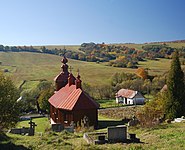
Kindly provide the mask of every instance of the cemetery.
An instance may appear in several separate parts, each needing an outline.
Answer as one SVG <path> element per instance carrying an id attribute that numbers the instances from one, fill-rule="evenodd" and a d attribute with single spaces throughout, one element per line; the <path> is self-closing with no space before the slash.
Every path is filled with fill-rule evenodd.
<path id="1" fill-rule="evenodd" d="M 183 147 L 183 141 L 178 140 L 178 136 L 184 135 L 184 126 L 185 118 L 178 115 L 172 119 L 168 119 L 164 120 L 164 114 L 162 114 L 160 109 L 158 110 L 153 109 L 153 105 L 157 106 L 160 104 L 157 100 L 152 103 L 148 102 L 145 106 L 141 106 L 137 112 L 137 106 L 126 107 L 124 113 L 122 108 L 108 108 L 103 111 L 99 109 L 99 104 L 82 89 L 82 81 L 78 70 L 77 77 L 73 76 L 72 67 L 68 72 L 67 58 L 63 57 L 62 61 L 61 72 L 55 78 L 55 90 L 49 99 L 47 98 L 50 108 L 49 116 L 45 117 L 45 118 L 50 126 L 46 127 L 45 123 L 38 124 L 34 121 L 24 116 L 20 118 L 20 122 L 23 122 L 27 120 L 27 125 L 22 127 L 12 128 L 8 134 L 11 137 L 17 138 L 17 142 L 20 139 L 31 139 L 25 145 L 34 149 L 46 142 L 44 146 L 48 145 L 54 148 L 59 148 L 62 144 L 67 145 L 72 149 L 80 143 L 82 147 L 86 146 L 93 147 L 92 145 L 102 146 L 101 149 L 111 145 L 115 148 L 117 144 L 122 148 L 123 144 L 132 147 L 138 146 L 147 148 L 152 145 L 154 140 L 156 147 L 162 148 L 163 145 L 158 142 L 163 140 L 170 141 L 177 140 L 176 143 L 181 142 L 180 147 Z M 118 121 L 116 117 L 112 121 L 99 119 L 103 113 L 121 116 L 121 121 Z M 36 131 L 37 127 L 42 128 L 42 134 Z M 128 113 L 130 117 L 126 117 L 124 116 L 127 109 L 129 109 Z M 106 127 L 99 124 L 103 122 L 107 125 Z M 31 143 L 33 137 L 35 144 Z M 147 126 L 143 125 L 148 122 Z M 27 136 L 19 136 L 21 135 L 29 135 Z M 140 110 L 140 115 L 137 114 Z M 171 143 L 164 143 L 169 145 Z M 132 115 L 136 113 L 136 116 Z M 110 123 L 115 123 L 114 125 Z"/>
<path id="2" fill-rule="evenodd" d="M 107 128 L 107 132 L 98 132 L 84 133 L 83 138 L 88 142 L 86 143 L 92 144 L 96 144 L 115 143 L 140 143 L 140 139 L 138 138 L 136 138 L 136 134 L 130 133 L 128 131 L 128 127 L 124 125 L 120 125 L 118 126 L 111 126 Z"/>
<path id="3" fill-rule="evenodd" d="M 17 128 L 13 128 L 8 132 L 14 134 L 26 135 L 30 136 L 34 136 L 35 132 L 35 126 L 37 126 L 34 121 L 33 123 L 31 118 L 28 124 L 30 125 L 29 129 L 28 127 Z"/>

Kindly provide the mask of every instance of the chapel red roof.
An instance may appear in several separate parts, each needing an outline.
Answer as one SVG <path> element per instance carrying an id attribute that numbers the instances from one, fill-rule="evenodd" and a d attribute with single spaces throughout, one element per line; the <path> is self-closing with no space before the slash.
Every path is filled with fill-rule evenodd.
<path id="1" fill-rule="evenodd" d="M 135 96 L 137 93 L 137 91 L 126 89 L 120 89 L 116 94 L 117 97 L 123 96 L 121 97 L 131 98 L 135 97 Z"/>
<path id="2" fill-rule="evenodd" d="M 99 106 L 99 104 L 98 104 L 91 98 L 80 88 L 76 88 L 76 85 L 71 85 L 67 84 L 66 86 L 62 88 L 53 95 L 49 100 L 50 104 L 54 106 L 55 108 L 68 110 L 72 110 L 89 109 L 98 108 Z"/>

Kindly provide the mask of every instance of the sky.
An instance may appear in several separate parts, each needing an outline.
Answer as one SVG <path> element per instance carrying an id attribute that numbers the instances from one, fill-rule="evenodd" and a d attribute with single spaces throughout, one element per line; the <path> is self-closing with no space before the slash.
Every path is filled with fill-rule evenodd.
<path id="1" fill-rule="evenodd" d="M 139 43 L 163 41 L 181 40 L 185 39 L 185 0 L 0 0 L 0 44 L 12 46 L 25 45 L 78 45 L 85 42 L 106 43 Z"/>

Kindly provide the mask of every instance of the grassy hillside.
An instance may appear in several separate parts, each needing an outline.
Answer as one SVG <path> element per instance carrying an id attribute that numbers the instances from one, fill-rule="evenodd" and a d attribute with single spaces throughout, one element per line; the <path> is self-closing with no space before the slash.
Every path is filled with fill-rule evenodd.
<path id="1" fill-rule="evenodd" d="M 130 43 L 126 44 L 128 43 L 124 44 L 114 44 L 116 45 L 120 45 L 125 46 L 131 48 L 135 48 L 137 50 L 143 50 L 142 47 L 142 46 L 149 45 L 160 45 L 164 43 L 162 42 L 157 42 L 155 43 L 148 43 L 140 44 Z M 180 48 L 185 47 L 185 42 L 165 42 L 167 43 L 163 42 L 168 46 L 174 48 Z"/>
<path id="2" fill-rule="evenodd" d="M 165 43 L 169 46 L 175 48 L 180 48 L 185 47 L 185 42 L 176 43 L 172 42 L 168 42 L 170 43 Z"/>
<path id="3" fill-rule="evenodd" d="M 60 67 L 61 65 L 60 59 L 61 61 L 62 57 L 54 55 L 34 53 L 22 52 L 15 53 L 13 52 L 0 52 L 0 62 L 3 62 L 0 66 L 0 70 L 4 71 L 6 69 L 9 71 L 4 74 L 11 76 L 13 80 L 17 86 L 21 85 L 24 80 L 28 81 L 30 82 L 26 82 L 25 86 L 30 87 L 31 87 L 37 84 L 39 80 L 47 79 L 48 80 L 52 82 L 55 76 L 60 73 L 61 69 Z M 135 73 L 136 69 L 120 68 L 119 68 L 108 66 L 107 67 L 105 63 L 100 63 L 98 64 L 94 62 L 89 62 L 74 60 L 70 59 L 68 63 L 69 66 L 72 66 L 73 70 L 72 71 L 75 76 L 77 75 L 77 70 L 78 68 L 80 70 L 80 74 L 83 82 L 88 83 L 92 85 L 97 85 L 108 84 L 111 78 L 114 73 L 123 71 L 124 72 L 128 72 Z M 143 62 L 139 62 L 139 67 L 148 68 L 149 74 L 155 75 L 158 74 L 162 74 L 168 70 L 170 66 L 170 60 L 168 59 L 160 59 L 157 61 L 152 60 Z"/>
<path id="4" fill-rule="evenodd" d="M 169 59 L 158 59 L 160 60 L 155 61 L 157 60 L 149 60 L 141 62 L 140 61 L 138 67 L 147 68 L 148 68 L 148 73 L 152 75 L 160 75 L 168 71 L 170 67 L 171 63 L 170 65 L 171 60 Z"/>
<path id="5" fill-rule="evenodd" d="M 58 133 L 50 132 L 46 132 L 42 129 L 47 129 L 48 125 L 48 120 L 45 118 L 40 118 L 32 120 L 37 123 L 36 130 L 36 135 L 32 137 L 30 136 L 17 135 L 11 134 L 6 134 L 9 136 L 9 140 L 0 141 L 0 149 L 17 148 L 17 149 L 21 147 L 27 149 L 25 148 L 36 149 L 52 149 L 50 150 L 59 149 L 65 150 L 68 149 L 72 149 L 79 150 L 77 149 L 90 150 L 88 149 L 97 150 L 95 149 L 101 150 L 105 149 L 116 150 L 126 149 L 127 150 L 152 150 L 161 149 L 170 150 L 177 149 L 182 150 L 180 149 L 185 149 L 185 139 L 184 141 L 185 133 L 185 123 L 164 124 L 153 128 L 137 128 L 129 127 L 128 130 L 129 133 L 136 133 L 136 136 L 140 139 L 142 143 L 134 143 L 126 144 L 118 143 L 114 144 L 94 145 L 87 144 L 87 143 L 83 138 L 83 133 L 74 133 L 74 134 L 66 132 Z M 27 121 L 24 121 L 19 124 L 19 126 L 23 126 L 28 127 Z M 107 129 L 102 129 L 103 132 L 107 131 Z"/>
<path id="6" fill-rule="evenodd" d="M 78 50 L 80 46 L 81 45 L 46 45 L 44 46 L 48 49 L 56 49 L 54 48 L 60 49 L 64 49 L 64 48 L 68 50 L 75 51 L 80 51 Z M 40 46 L 34 46 L 34 48 L 39 49 L 42 47 Z"/>
<path id="7" fill-rule="evenodd" d="M 138 50 L 142 50 L 142 46 L 149 44 L 159 45 L 165 43 L 169 46 L 173 48 L 180 48 L 185 47 L 185 41 L 179 42 L 171 41 L 173 42 L 162 42 L 146 43 L 141 44 L 133 43 L 129 43 L 111 44 L 109 45 L 120 45 L 124 46 L 123 45 L 130 48 L 134 48 Z M 78 50 L 80 47 L 80 45 L 45 45 L 46 48 L 51 49 L 57 48 L 58 49 L 63 49 L 64 47 L 68 50 L 76 51 L 80 51 Z M 42 46 L 34 46 L 34 48 L 38 48 L 38 49 Z"/>
<path id="8" fill-rule="evenodd" d="M 54 77 L 58 74 L 59 74 L 61 70 L 60 65 L 61 67 L 61 62 L 59 61 L 63 58 L 62 57 L 54 55 L 44 54 L 32 53 L 22 52 L 16 53 L 10 52 L 8 53 L 0 52 L 0 62 L 2 62 L 2 65 L 0 65 L 0 70 L 8 69 L 7 73 L 4 74 L 9 75 L 10 75 L 15 83 L 19 86 L 23 81 L 24 80 L 28 80 L 37 81 L 42 79 L 46 79 L 50 81 L 53 81 Z M 82 78 L 83 82 L 95 85 L 107 84 L 109 81 L 111 77 L 115 72 L 119 72 L 123 70 L 122 68 L 115 68 L 101 64 L 97 64 L 92 62 L 88 62 L 73 60 L 69 60 L 68 65 L 72 66 L 73 70 L 74 71 L 72 71 L 75 76 L 77 75 L 77 69 L 80 69 L 80 74 Z M 127 72 L 134 72 L 134 70 L 130 69 L 126 69 Z"/>

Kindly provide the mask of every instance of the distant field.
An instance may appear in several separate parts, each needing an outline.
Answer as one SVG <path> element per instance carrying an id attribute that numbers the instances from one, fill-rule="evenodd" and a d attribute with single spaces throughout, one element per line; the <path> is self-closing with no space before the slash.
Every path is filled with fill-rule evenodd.
<path id="1" fill-rule="evenodd" d="M 125 46 L 131 48 L 135 48 L 137 50 L 142 50 L 140 51 L 144 50 L 141 48 L 146 45 L 160 45 L 164 43 L 162 42 L 157 42 L 159 43 L 155 42 L 157 43 L 153 42 L 155 43 L 144 43 L 140 44 L 132 43 L 119 43 L 107 44 L 110 45 L 116 45 Z M 81 52 L 84 53 L 84 52 L 79 50 L 80 46 L 81 45 L 43 45 L 48 49 L 56 49 L 54 48 L 60 49 L 64 49 L 65 47 L 65 49 L 77 52 Z M 166 42 L 166 45 L 173 48 L 180 48 L 185 47 L 185 42 L 178 42 L 180 43 L 172 42 Z M 43 46 L 32 46 L 35 48 L 39 49 Z"/>
<path id="2" fill-rule="evenodd" d="M 131 43 L 129 44 L 114 44 L 116 45 L 125 46 L 131 48 L 135 48 L 137 50 L 143 50 L 142 47 L 142 46 L 146 44 L 137 44 Z M 112 45 L 114 45 L 113 43 Z"/>
<path id="3" fill-rule="evenodd" d="M 53 49 L 57 48 L 58 49 L 64 49 L 64 48 L 68 50 L 74 51 L 78 51 L 79 53 L 79 50 L 78 50 L 80 46 L 81 45 L 46 45 L 44 46 L 48 49 Z M 35 48 L 39 49 L 43 46 L 32 46 Z"/>
<path id="4" fill-rule="evenodd" d="M 185 47 L 185 43 L 165 43 L 169 46 L 175 48 L 180 48 Z"/>
<path id="5" fill-rule="evenodd" d="M 135 48 L 137 50 L 143 50 L 142 47 L 142 46 L 147 45 L 161 45 L 161 43 L 164 43 L 162 42 L 160 43 L 154 43 L 140 44 L 131 43 L 125 44 L 117 44 L 115 45 L 120 45 L 125 46 L 131 48 Z M 180 48 L 185 47 L 185 42 L 176 43 L 172 42 L 167 42 L 166 45 L 173 48 Z"/>
<path id="6" fill-rule="evenodd" d="M 172 60 L 168 59 L 158 59 L 157 61 L 155 60 L 149 60 L 141 62 L 140 61 L 138 67 L 144 68 L 148 68 L 148 73 L 151 75 L 159 75 L 164 73 L 168 71 L 170 67 L 170 61 Z"/>
<path id="7" fill-rule="evenodd" d="M 61 67 L 61 61 L 62 57 L 54 55 L 46 54 L 35 53 L 21 52 L 0 52 L 0 62 L 3 62 L 0 66 L 0 71 L 9 70 L 5 74 L 12 77 L 12 79 L 18 87 L 22 84 L 25 79 L 26 81 L 24 89 L 29 88 L 37 84 L 39 80 L 45 79 L 53 82 L 54 77 L 59 74 L 61 70 L 60 65 Z M 110 81 L 113 74 L 117 72 L 126 72 L 135 73 L 137 69 L 119 68 L 107 66 L 103 63 L 88 62 L 69 59 L 68 65 L 73 67 L 72 71 L 75 77 L 77 74 L 77 69 L 79 69 L 82 80 L 85 83 L 96 86 L 109 84 Z M 149 74 L 156 75 L 162 74 L 169 70 L 170 64 L 170 59 L 160 59 L 157 61 L 151 61 L 151 60 L 143 62 L 139 62 L 139 67 L 148 68 Z"/>
<path id="8" fill-rule="evenodd" d="M 13 80 L 16 84 L 18 87 L 21 83 L 22 85 L 23 80 L 28 80 L 26 81 L 34 80 L 33 82 L 37 81 L 38 80 L 46 79 L 50 81 L 53 81 L 54 77 L 59 74 L 61 70 L 60 65 L 61 67 L 61 62 L 59 61 L 63 58 L 62 57 L 54 55 L 45 54 L 31 53 L 24 52 L 14 53 L 10 52 L 8 53 L 0 52 L 0 62 L 2 62 L 2 65 L 0 65 L 0 70 L 8 69 L 7 75 L 11 76 Z M 115 68 L 101 64 L 102 63 L 98 64 L 93 62 L 88 62 L 80 61 L 69 59 L 68 66 L 72 66 L 73 70 L 72 71 L 75 76 L 77 75 L 77 69 L 81 70 L 80 71 L 80 74 L 83 82 L 88 83 L 92 85 L 97 85 L 108 84 L 111 78 L 114 73 L 119 72 L 125 70 L 125 69 L 119 68 Z M 130 69 L 126 69 L 126 73 L 127 72 L 133 72 L 136 70 Z"/>

